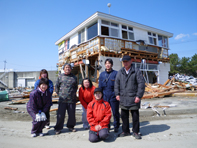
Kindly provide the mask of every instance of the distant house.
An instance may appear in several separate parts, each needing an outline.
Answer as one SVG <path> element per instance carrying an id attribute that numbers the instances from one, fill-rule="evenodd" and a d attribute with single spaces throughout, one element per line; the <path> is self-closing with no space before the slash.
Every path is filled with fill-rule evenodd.
<path id="1" fill-rule="evenodd" d="M 58 65 L 59 67 L 59 71 L 61 71 L 63 64 L 67 62 L 75 64 L 74 65 L 73 73 L 78 77 L 79 82 L 81 82 L 82 77 L 90 77 L 93 81 L 97 82 L 100 73 L 105 70 L 104 67 L 104 62 L 106 58 L 112 58 L 115 64 L 113 68 L 118 71 L 122 66 L 120 59 L 123 55 L 127 55 L 131 56 L 134 65 L 142 70 L 144 73 L 146 80 L 151 83 L 155 83 L 155 82 L 163 84 L 168 78 L 168 72 L 170 71 L 170 67 L 168 55 L 169 45 L 169 38 L 173 36 L 173 34 L 165 31 L 141 24 L 135 22 L 111 15 L 100 12 L 96 12 L 80 24 L 58 40 L 54 43 L 58 45 L 59 61 Z M 86 63 L 89 62 L 89 67 Z"/>

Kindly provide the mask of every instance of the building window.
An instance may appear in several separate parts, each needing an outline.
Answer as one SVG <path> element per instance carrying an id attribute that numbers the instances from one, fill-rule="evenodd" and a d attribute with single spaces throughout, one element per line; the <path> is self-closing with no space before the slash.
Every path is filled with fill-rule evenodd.
<path id="1" fill-rule="evenodd" d="M 127 32 L 127 31 L 122 30 L 122 38 L 124 39 L 128 39 Z"/>
<path id="2" fill-rule="evenodd" d="M 134 38 L 133 27 L 129 27 L 129 26 L 122 25 L 122 38 L 125 39 L 134 40 Z"/>
<path id="3" fill-rule="evenodd" d="M 102 20 L 101 23 L 105 25 L 110 25 L 110 22 L 108 21 Z"/>
<path id="4" fill-rule="evenodd" d="M 148 32 L 148 36 L 149 44 L 157 45 L 156 42 L 156 34 L 151 32 Z"/>
<path id="5" fill-rule="evenodd" d="M 158 36 L 158 45 L 162 47 L 166 47 L 167 49 L 168 45 L 168 41 L 167 37 L 166 37 L 159 35 Z"/>
<path id="6" fill-rule="evenodd" d="M 104 35 L 109 36 L 109 27 L 101 26 L 101 34 Z"/>
<path id="7" fill-rule="evenodd" d="M 101 24 L 101 35 L 110 36 L 115 37 L 119 37 L 119 33 L 118 24 L 111 22 L 103 20 L 101 22 L 102 26 Z"/>
<path id="8" fill-rule="evenodd" d="M 134 33 L 130 32 L 128 32 L 129 36 L 129 40 L 134 40 Z"/>
<path id="9" fill-rule="evenodd" d="M 87 30 L 88 32 L 88 40 L 98 35 L 98 28 L 97 30 L 98 27 L 97 22 L 93 24 L 94 25 L 89 26 Z"/>
<path id="10" fill-rule="evenodd" d="M 111 36 L 116 37 L 120 36 L 119 35 L 119 30 L 117 29 L 111 28 L 111 34 L 110 32 Z"/>
<path id="11" fill-rule="evenodd" d="M 127 31 L 127 26 L 123 25 L 122 24 L 122 29 L 126 29 Z"/>
<path id="12" fill-rule="evenodd" d="M 69 46 L 70 42 L 70 39 L 68 39 L 67 42 L 67 51 L 70 47 L 69 48 L 70 44 Z"/>
<path id="13" fill-rule="evenodd" d="M 82 29 L 78 34 L 78 44 L 79 44 L 85 41 L 85 29 Z"/>

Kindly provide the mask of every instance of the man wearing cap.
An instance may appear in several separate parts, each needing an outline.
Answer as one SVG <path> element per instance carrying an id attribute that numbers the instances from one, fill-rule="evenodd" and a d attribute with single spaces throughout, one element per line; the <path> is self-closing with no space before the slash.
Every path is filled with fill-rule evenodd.
<path id="1" fill-rule="evenodd" d="M 139 111 L 141 99 L 144 93 L 145 87 L 145 82 L 142 74 L 140 70 L 136 68 L 132 64 L 131 57 L 127 55 L 123 56 L 122 60 L 124 67 L 119 70 L 117 75 L 116 77 L 114 89 L 116 97 L 117 100 L 120 101 L 121 115 L 122 123 L 123 121 L 122 128 L 122 133 L 119 134 L 120 137 L 128 136 L 130 135 L 129 122 L 129 113 L 130 111 L 132 115 L 133 127 L 132 126 L 133 136 L 137 139 L 141 139 L 141 137 L 139 133 Z"/>
<path id="2" fill-rule="evenodd" d="M 59 101 L 57 115 L 57 120 L 56 124 L 54 128 L 56 132 L 56 134 L 60 134 L 61 130 L 63 129 L 64 123 L 65 113 L 67 109 L 68 115 L 68 117 L 67 126 L 70 131 L 74 132 L 76 131 L 74 128 L 74 127 L 76 123 L 75 115 L 76 101 L 76 92 L 78 88 L 76 76 L 71 73 L 71 65 L 67 63 L 63 66 L 64 73 L 59 76 L 56 83 L 55 90 L 56 92 L 59 96 Z"/>
<path id="3" fill-rule="evenodd" d="M 112 109 L 114 120 L 114 124 L 113 122 L 114 128 L 114 132 L 118 132 L 118 131 L 120 124 L 119 106 L 119 101 L 116 100 L 116 97 L 114 93 L 114 84 L 117 73 L 118 72 L 112 69 L 113 63 L 112 59 L 109 58 L 105 60 L 105 71 L 100 74 L 99 79 L 99 88 L 101 88 L 103 92 L 103 99 L 109 103 Z"/>
<path id="4" fill-rule="evenodd" d="M 109 103 L 103 100 L 102 95 L 103 97 L 102 89 L 100 88 L 95 88 L 94 93 L 94 95 L 95 99 L 94 99 L 88 104 L 87 109 L 87 119 L 90 126 L 89 137 L 89 141 L 92 142 L 96 142 L 100 140 L 98 139 L 102 139 L 103 140 L 107 138 L 109 134 L 108 130 L 108 126 L 110 122 L 111 116 L 111 108 Z"/>

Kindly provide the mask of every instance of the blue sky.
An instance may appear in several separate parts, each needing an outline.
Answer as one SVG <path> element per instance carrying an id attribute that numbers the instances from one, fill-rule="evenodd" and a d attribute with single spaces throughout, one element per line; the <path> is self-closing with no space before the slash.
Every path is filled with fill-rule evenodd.
<path id="1" fill-rule="evenodd" d="M 197 0 L 138 0 L 140 1 L 132 0 L 69 0 L 0 0 L 0 69 L 4 69 L 4 62 L 6 59 L 6 69 L 13 69 L 19 71 L 39 71 L 44 68 L 48 70 L 56 70 L 56 64 L 58 61 L 58 48 L 55 44 L 55 42 L 86 19 L 97 11 L 105 13 L 110 13 L 106 3 L 111 3 L 110 14 L 119 17 L 169 32 L 173 33 L 174 35 L 169 41 L 170 45 L 170 49 L 169 53 L 177 53 L 179 57 L 192 57 L 197 51 Z"/>

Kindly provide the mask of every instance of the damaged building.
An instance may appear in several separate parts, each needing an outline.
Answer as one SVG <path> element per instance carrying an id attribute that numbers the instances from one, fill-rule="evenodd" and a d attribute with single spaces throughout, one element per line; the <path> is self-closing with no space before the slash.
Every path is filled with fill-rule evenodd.
<path id="1" fill-rule="evenodd" d="M 120 70 L 122 66 L 121 59 L 124 55 L 129 55 L 132 59 L 133 64 L 136 68 L 140 68 L 143 73 L 145 78 L 148 83 L 156 83 L 164 84 L 168 78 L 168 74 L 170 70 L 170 66 L 168 54 L 169 46 L 169 38 L 173 36 L 173 34 L 165 31 L 141 24 L 125 19 L 108 14 L 100 12 L 96 12 L 80 24 L 58 40 L 54 44 L 58 46 L 59 59 L 58 68 L 58 72 L 62 71 L 62 66 L 66 63 L 72 63 L 73 67 L 73 72 L 77 77 L 80 84 L 83 77 L 88 77 L 94 82 L 98 82 L 99 74 L 106 69 L 104 63 L 106 58 L 112 58 L 114 64 L 113 69 Z"/>

